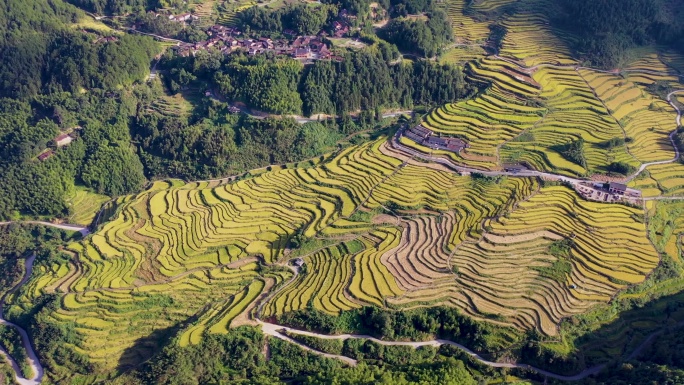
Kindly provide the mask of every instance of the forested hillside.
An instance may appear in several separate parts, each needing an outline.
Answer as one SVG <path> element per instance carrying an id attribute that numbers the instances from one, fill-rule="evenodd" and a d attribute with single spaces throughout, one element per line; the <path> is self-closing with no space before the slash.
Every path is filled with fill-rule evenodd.
<path id="1" fill-rule="evenodd" d="M 630 48 L 652 44 L 668 44 L 684 52 L 684 24 L 681 19 L 684 14 L 684 3 L 664 0 L 621 0 L 617 2 L 610 0 L 563 0 L 558 2 L 558 8 L 550 8 L 552 13 L 556 12 L 553 18 L 559 26 L 572 32 L 577 36 L 574 46 L 578 54 L 590 63 L 607 68 L 612 68 L 625 63 Z"/>
<path id="2" fill-rule="evenodd" d="M 46 92 L 65 91 L 74 92 L 86 88 L 111 88 L 121 85 L 128 85 L 136 80 L 140 80 L 148 72 L 150 59 L 157 53 L 158 47 L 150 38 L 135 36 L 121 36 L 117 42 L 102 44 L 93 44 L 94 37 L 75 30 L 69 26 L 83 16 L 82 12 L 73 7 L 58 0 L 49 2 L 33 0 L 24 1 L 14 0 L 3 0 L 0 9 L 0 81 L 0 96 L 24 99 Z"/>
<path id="3" fill-rule="evenodd" d="M 669 0 L 0 0 L 0 321 L 0 346 L 18 360 L 20 375 L 42 366 L 43 384 L 184 385 L 196 384 L 391 385 L 559 384 L 618 385 L 684 385 L 684 175 L 684 1 Z M 0 385 L 10 384 L 14 369 L 0 359 Z"/>

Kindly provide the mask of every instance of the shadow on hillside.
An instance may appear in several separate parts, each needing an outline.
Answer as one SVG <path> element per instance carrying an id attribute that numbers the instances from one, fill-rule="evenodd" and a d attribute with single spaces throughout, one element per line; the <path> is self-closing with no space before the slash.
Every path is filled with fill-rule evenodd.
<path id="1" fill-rule="evenodd" d="M 135 368 L 146 362 L 156 354 L 161 351 L 166 344 L 176 335 L 178 331 L 182 329 L 183 325 L 177 324 L 170 327 L 153 331 L 150 335 L 140 338 L 135 341 L 134 345 L 124 350 L 120 358 L 117 366 L 117 370 L 122 373 Z"/>
<path id="2" fill-rule="evenodd" d="M 589 368 L 602 364 L 618 364 L 630 361 L 650 361 L 650 349 L 654 341 L 674 334 L 681 333 L 684 329 L 684 292 L 663 297 L 647 303 L 639 307 L 635 303 L 633 308 L 619 312 L 618 318 L 594 331 L 587 332 L 575 340 L 575 351 L 567 360 L 555 355 L 550 349 L 524 349 L 522 362 L 560 374 L 573 375 L 578 373 L 582 367 Z M 580 330 L 588 325 L 587 321 L 569 320 L 570 325 L 569 329 Z M 627 308 L 629 303 L 626 299 L 621 303 L 614 305 L 618 308 Z"/>

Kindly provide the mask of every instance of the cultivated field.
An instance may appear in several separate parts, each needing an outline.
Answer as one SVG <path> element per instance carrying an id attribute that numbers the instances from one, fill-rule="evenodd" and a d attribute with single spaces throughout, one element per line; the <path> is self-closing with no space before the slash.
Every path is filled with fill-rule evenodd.
<path id="1" fill-rule="evenodd" d="M 665 257 L 681 264 L 684 235 L 684 203 L 647 200 L 644 208 L 582 200 L 572 189 L 534 177 L 461 175 L 440 164 L 410 158 L 381 138 L 306 162 L 265 167 L 232 181 L 158 181 L 140 194 L 118 198 L 103 222 L 84 240 L 69 245 L 50 263 L 38 259 L 32 276 L 21 292 L 8 298 L 8 319 L 27 315 L 46 299 L 54 298 L 53 311 L 40 313 L 43 322 L 65 327 L 73 338 L 63 348 L 88 358 L 101 371 L 135 365 L 159 350 L 165 334 L 179 336 L 172 342 L 183 346 L 197 344 L 208 335 L 225 333 L 232 327 L 253 323 L 256 316 L 271 319 L 284 313 L 313 308 L 332 315 L 365 306 L 401 309 L 447 305 L 479 320 L 524 331 L 535 329 L 557 342 L 560 322 L 571 316 L 589 313 L 617 296 L 638 296 L 627 288 L 644 281 Z M 621 70 L 601 71 L 582 67 L 573 58 L 563 35 L 553 31 L 543 15 L 526 11 L 526 0 L 448 0 L 441 4 L 450 13 L 458 45 L 440 59 L 463 64 L 466 76 L 481 86 L 475 97 L 434 108 L 423 117 L 423 125 L 440 135 L 463 138 L 470 146 L 459 153 L 430 149 L 402 136 L 403 146 L 480 170 L 500 170 L 505 163 L 523 163 L 537 170 L 579 177 L 606 174 L 609 164 L 620 162 L 636 168 L 645 163 L 670 160 L 676 155 L 667 135 L 675 129 L 675 111 L 651 85 L 657 83 L 675 87 L 684 59 L 677 53 L 653 49 Z M 646 196 L 684 197 L 684 165 L 680 163 L 652 164 L 628 183 Z M 633 327 L 648 331 L 658 326 L 643 311 L 603 331 L 607 345 L 587 348 L 587 362 L 618 351 L 630 343 Z M 519 2 L 520 12 L 502 17 L 507 31 L 499 55 L 487 55 L 481 46 L 489 34 L 487 15 L 501 13 Z M 78 209 L 69 221 L 89 224 L 106 197 L 79 189 L 69 203 Z M 188 116 L 193 106 L 181 94 L 159 98 L 148 107 L 166 116 Z M 251 0 L 217 3 L 219 24 L 234 25 L 238 11 L 257 4 Z M 582 139 L 582 162 L 571 158 L 563 148 Z M 197 11 L 209 18 L 214 5 L 208 1 Z"/>
<path id="2" fill-rule="evenodd" d="M 34 276 L 20 296 L 11 299 L 10 314 L 22 311 L 45 294 L 58 294 L 58 308 L 49 314 L 51 322 L 72 324 L 77 337 L 67 348 L 86 356 L 103 368 L 133 364 L 157 348 L 151 333 L 173 327 L 182 329 L 177 344 L 197 344 L 205 333 L 225 333 L 231 325 L 247 323 L 260 302 L 264 317 L 312 307 L 331 314 L 366 305 L 407 308 L 447 303 L 477 318 L 522 329 L 536 328 L 549 335 L 555 335 L 560 319 L 604 302 L 628 284 L 640 282 L 656 265 L 659 257 L 647 239 L 639 209 L 583 201 L 572 191 L 563 187 L 542 187 L 535 178 L 476 179 L 409 163 L 395 157 L 383 139 L 346 149 L 322 163 L 298 168 L 280 167 L 234 183 L 165 181 L 155 183 L 148 191 L 123 199 L 116 214 L 87 239 L 69 246 L 61 263 L 36 265 Z M 299 255 L 304 266 L 287 268 L 289 238 L 298 235 L 321 242 L 321 247 Z M 551 253 L 554 243 L 564 239 L 574 239 L 566 264 L 571 267 L 557 275 L 558 257 Z"/>
<path id="3" fill-rule="evenodd" d="M 92 192 L 85 188 L 77 187 L 75 192 L 73 194 L 67 201 L 67 205 L 69 206 L 73 213 L 69 218 L 68 223 L 77 224 L 88 226 L 92 223 L 103 204 L 111 199 L 110 197 Z"/>
<path id="4" fill-rule="evenodd" d="M 457 47 L 443 55 L 442 61 L 463 62 L 467 76 L 481 85 L 481 91 L 475 98 L 442 106 L 431 111 L 424 119 L 425 126 L 440 134 L 465 139 L 470 146 L 457 154 L 441 153 L 403 139 L 404 144 L 422 152 L 441 154 L 467 166 L 491 170 L 499 168 L 505 163 L 526 163 L 535 169 L 568 175 L 587 176 L 606 173 L 610 164 L 621 163 L 637 168 L 644 163 L 673 159 L 674 150 L 667 136 L 675 127 L 675 110 L 659 95 L 652 94 L 648 87 L 657 82 L 678 88 L 679 69 L 684 58 L 676 53 L 655 48 L 634 53 L 640 57 L 624 68 L 606 72 L 581 67 L 573 58 L 562 33 L 551 28 L 548 20 L 541 14 L 527 11 L 526 2 L 520 2 L 518 12 L 504 17 L 501 23 L 507 30 L 499 55 L 482 57 L 467 52 L 468 47 Z M 452 16 L 456 35 L 473 42 L 468 36 L 483 36 L 481 24 L 488 25 L 486 21 L 475 22 L 470 15 Z M 563 153 L 564 146 L 581 139 L 584 143 L 583 160 L 572 159 Z M 474 1 L 470 7 L 485 15 L 485 10 L 507 5 L 505 1 Z M 462 11 L 463 1 L 448 1 L 446 7 L 455 15 Z M 464 18 L 472 22 L 458 21 Z M 458 27 L 468 30 L 459 32 Z"/>

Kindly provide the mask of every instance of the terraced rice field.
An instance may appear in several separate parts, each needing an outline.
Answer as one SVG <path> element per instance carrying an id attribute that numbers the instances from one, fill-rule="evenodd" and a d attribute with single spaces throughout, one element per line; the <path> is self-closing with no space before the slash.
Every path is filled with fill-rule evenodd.
<path id="1" fill-rule="evenodd" d="M 208 0 L 210 1 L 205 1 L 200 4 L 196 5 L 193 10 L 195 15 L 200 17 L 200 21 L 201 25 L 205 26 L 209 26 L 213 24 L 213 19 L 214 19 L 213 15 L 214 9 L 216 2 L 212 0 Z"/>
<path id="2" fill-rule="evenodd" d="M 237 26 L 238 21 L 237 16 L 238 13 L 257 4 L 257 2 L 252 0 L 239 0 L 235 1 L 224 1 L 218 8 L 218 24 L 223 25 L 228 27 L 232 27 Z"/>
<path id="3" fill-rule="evenodd" d="M 516 0 L 476 0 L 472 1 L 470 7 L 473 11 L 485 13 L 494 13 L 502 10 L 501 9 L 516 3 Z"/>
<path id="4" fill-rule="evenodd" d="M 566 44 L 558 37 L 559 31 L 552 30 L 546 17 L 541 14 L 522 11 L 510 17 L 503 22 L 508 31 L 503 43 L 500 55 L 518 60 L 526 66 L 531 67 L 542 64 L 571 65 L 576 64 Z"/>
<path id="5" fill-rule="evenodd" d="M 647 167 L 643 173 L 630 182 L 629 186 L 636 188 L 641 189 L 643 197 L 664 196 L 684 196 L 684 164 L 677 162 L 666 164 L 654 165 Z"/>
<path id="6" fill-rule="evenodd" d="M 185 99 L 181 93 L 179 93 L 173 96 L 165 95 L 152 102 L 150 108 L 155 111 L 165 116 L 173 116 L 178 117 L 187 115 L 192 108 L 191 104 Z"/>
<path id="7" fill-rule="evenodd" d="M 53 323 L 70 323 L 77 338 L 66 348 L 85 355 L 102 368 L 130 365 L 144 359 L 157 348 L 151 333 L 173 327 L 181 329 L 177 344 L 197 344 L 207 333 L 225 333 L 232 325 L 241 324 L 259 308 L 265 317 L 312 307 L 331 314 L 366 305 L 402 308 L 448 303 L 477 318 L 522 329 L 536 328 L 552 336 L 561 318 L 584 311 L 609 298 L 630 283 L 640 282 L 656 265 L 659 257 L 648 240 L 638 210 L 622 206 L 581 201 L 574 192 L 563 187 L 541 187 L 535 178 L 503 178 L 496 181 L 467 177 L 414 163 L 409 164 L 392 153 L 383 137 L 375 141 L 343 150 L 321 163 L 298 167 L 280 167 L 233 183 L 167 181 L 154 183 L 149 190 L 123 199 L 113 218 L 85 240 L 69 245 L 61 262 L 38 264 L 20 296 L 10 298 L 9 316 L 28 310 L 46 294 L 57 294 L 56 310 L 48 315 Z M 539 273 L 557 260 L 548 250 L 553 241 L 574 238 L 570 272 L 560 281 Z M 326 246 L 301 256 L 304 266 L 286 268 L 289 239 L 296 234 L 324 240 Z M 352 219 L 358 211 L 385 214 L 364 223 Z"/>
<path id="8" fill-rule="evenodd" d="M 452 23 L 453 31 L 457 43 L 481 43 L 485 41 L 489 35 L 488 22 L 478 21 L 469 16 L 464 15 L 463 11 L 467 0 L 448 0 L 443 3 L 443 5 Z"/>
<path id="9" fill-rule="evenodd" d="M 651 235 L 654 243 L 658 249 L 665 253 L 679 263 L 683 262 L 684 254 L 684 203 L 681 201 L 651 201 L 647 203 L 648 214 L 651 219 L 650 224 Z"/>
<path id="10" fill-rule="evenodd" d="M 478 318 L 495 318 L 499 322 L 525 328 L 536 327 L 550 335 L 556 334 L 556 326 L 561 318 L 586 311 L 594 304 L 607 301 L 613 293 L 631 283 L 639 282 L 658 264 L 658 256 L 646 237 L 644 224 L 635 221 L 632 217 L 639 210 L 618 206 L 608 206 L 578 200 L 573 192 L 563 187 L 545 188 L 520 204 L 507 215 L 485 221 L 483 227 L 490 229 L 480 236 L 467 238 L 455 248 L 450 260 L 451 266 L 457 266 L 457 278 L 436 280 L 421 290 L 415 290 L 390 302 L 400 306 L 409 306 L 446 303 L 462 308 L 466 313 Z M 541 276 L 538 272 L 539 268 L 552 266 L 556 258 L 548 253 L 550 242 L 569 238 L 575 240 L 571 258 L 572 272 L 561 282 Z M 421 277 L 413 272 L 412 277 Z"/>
<path id="11" fill-rule="evenodd" d="M 531 129 L 539 122 L 547 111 L 543 108 L 526 105 L 524 97 L 536 97 L 540 92 L 539 84 L 516 66 L 501 60 L 486 58 L 480 61 L 469 63 L 467 68 L 473 78 L 484 81 L 490 81 L 492 85 L 476 98 L 461 102 L 446 105 L 433 110 L 425 119 L 424 125 L 435 132 L 462 138 L 471 146 L 460 155 L 460 162 L 468 163 L 468 156 L 487 157 L 493 168 L 497 163 L 496 155 L 499 147 L 522 133 Z"/>
<path id="12" fill-rule="evenodd" d="M 580 74 L 587 82 L 614 118 L 623 129 L 627 137 L 632 139 L 626 144 L 630 154 L 642 163 L 672 159 L 674 155 L 674 149 L 668 137 L 673 128 L 676 114 L 668 103 L 651 95 L 644 89 L 634 82 L 616 75 L 600 73 L 589 70 L 579 70 Z"/>
<path id="13" fill-rule="evenodd" d="M 71 348 L 88 356 L 105 367 L 117 366 L 116 357 L 128 363 L 140 359 L 134 350 L 128 349 L 139 339 L 156 329 L 170 327 L 195 317 L 180 343 L 195 343 L 203 332 L 218 333 L 226 330 L 234 319 L 246 309 L 269 282 L 271 286 L 290 278 L 291 272 L 261 274 L 259 266 L 281 259 L 289 238 L 298 231 L 310 238 L 342 216 L 349 216 L 378 183 L 396 170 L 402 162 L 378 152 L 381 141 L 345 150 L 329 162 L 316 167 L 278 170 L 264 173 L 257 177 L 221 186 L 204 182 L 185 184 L 179 181 L 157 182 L 147 191 L 127 199 L 112 220 L 84 241 L 70 245 L 66 251 L 69 258 L 60 264 L 36 266 L 37 277 L 26 286 L 26 294 L 17 305 L 30 306 L 32 300 L 46 293 L 61 293 L 60 309 L 52 314 L 55 322 L 74 322 L 76 330 L 83 338 Z M 375 257 L 372 251 L 381 236 L 371 233 L 366 241 L 366 255 L 354 257 L 359 272 Z M 379 285 L 379 294 L 367 289 L 367 283 L 354 281 L 370 299 L 396 293 Z M 366 274 L 379 277 L 373 269 Z"/>
<path id="14" fill-rule="evenodd" d="M 110 197 L 92 192 L 87 189 L 77 187 L 77 188 L 73 195 L 67 200 L 67 204 L 72 210 L 74 214 L 70 216 L 68 222 L 74 224 L 78 224 L 88 226 L 92 223 L 99 210 L 104 203 L 110 200 Z"/>
<path id="15" fill-rule="evenodd" d="M 629 66 L 623 76 L 576 68 L 567 46 L 542 15 L 528 12 L 522 3 L 520 12 L 505 18 L 503 23 L 508 29 L 499 58 L 491 56 L 469 61 L 465 64 L 466 75 L 484 85 L 483 91 L 473 99 L 446 105 L 431 111 L 424 119 L 425 126 L 443 135 L 464 138 L 470 146 L 458 154 L 440 153 L 403 139 L 404 144 L 424 152 L 444 155 L 459 163 L 482 169 L 498 169 L 503 163 L 524 162 L 536 169 L 570 175 L 587 175 L 606 172 L 606 166 L 618 161 L 636 167 L 643 163 L 671 159 L 675 153 L 667 136 L 674 128 L 674 111 L 668 103 L 647 91 L 646 86 L 660 80 L 674 84 L 679 74 L 667 63 L 676 62 L 677 56 L 671 53 L 647 53 Z M 584 140 L 585 165 L 564 156 L 559 148 L 580 138 Z M 607 145 L 611 138 L 624 138 L 626 143 L 615 146 Z M 448 2 L 448 7 L 457 7 L 461 2 Z M 479 6 L 495 6 L 489 2 L 475 3 Z"/>

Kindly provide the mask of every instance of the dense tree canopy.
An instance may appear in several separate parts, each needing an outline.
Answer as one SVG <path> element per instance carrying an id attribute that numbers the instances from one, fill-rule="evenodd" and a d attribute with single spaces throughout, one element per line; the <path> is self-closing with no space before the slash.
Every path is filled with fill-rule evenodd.
<path id="1" fill-rule="evenodd" d="M 427 16 L 427 20 L 417 19 L 418 20 L 404 18 L 392 19 L 380 32 L 380 36 L 384 39 L 392 43 L 396 44 L 399 49 L 406 52 L 414 52 L 426 57 L 432 57 L 436 55 L 443 46 L 453 39 L 453 34 L 451 25 L 446 14 L 440 10 L 430 12 Z"/>
<path id="2" fill-rule="evenodd" d="M 158 46 L 153 40 L 147 37 L 119 35 L 117 41 L 113 42 L 94 44 L 97 36 L 74 30 L 68 25 L 83 16 L 80 12 L 58 0 L 50 2 L 6 0 L 0 8 L 0 69 L 0 97 L 27 98 L 42 92 L 67 91 L 79 91 L 83 88 L 112 88 L 142 79 L 148 71 L 150 60 L 158 51 Z"/>
<path id="3" fill-rule="evenodd" d="M 662 0 L 623 0 L 619 1 L 605 0 L 564 0 L 560 2 L 562 12 L 554 17 L 558 25 L 570 30 L 578 35 L 575 46 L 580 55 L 593 64 L 609 68 L 622 65 L 628 48 L 655 43 L 664 44 L 670 43 L 681 50 L 684 45 L 680 43 L 684 40 L 684 27 L 681 22 L 684 7 L 674 8 L 675 3 Z"/>
<path id="4" fill-rule="evenodd" d="M 240 13 L 239 17 L 243 27 L 248 28 L 254 31 L 260 31 L 280 33 L 285 29 L 290 29 L 299 35 L 315 35 L 332 21 L 337 13 L 337 7 L 332 5 L 327 4 L 315 6 L 303 4 L 297 4 L 274 10 L 269 10 L 262 7 L 252 7 Z"/>
<path id="5" fill-rule="evenodd" d="M 236 54 L 226 57 L 210 53 L 189 57 L 167 57 L 161 65 L 169 70 L 164 79 L 172 90 L 179 90 L 195 81 L 212 88 L 228 101 L 240 101 L 257 110 L 284 114 L 293 113 L 303 113 L 308 116 L 319 113 L 340 115 L 361 111 L 373 111 L 377 108 L 409 108 L 415 105 L 435 105 L 453 101 L 468 96 L 474 89 L 465 79 L 460 68 L 452 65 L 441 65 L 424 61 L 405 63 L 398 60 L 399 54 L 394 46 L 381 42 L 376 46 L 346 55 L 341 62 L 317 61 L 312 65 L 304 67 L 296 61 L 282 58 L 273 60 L 265 56 L 247 57 Z"/>

